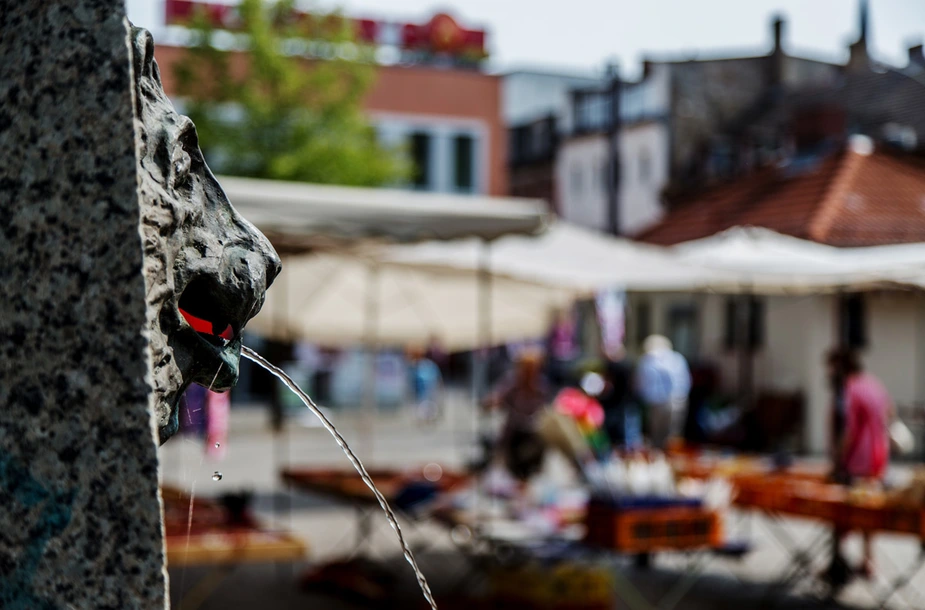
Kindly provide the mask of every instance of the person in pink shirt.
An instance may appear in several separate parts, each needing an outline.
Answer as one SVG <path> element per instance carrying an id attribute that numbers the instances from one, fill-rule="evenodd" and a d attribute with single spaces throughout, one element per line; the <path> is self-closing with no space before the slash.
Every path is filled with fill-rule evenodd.
<path id="1" fill-rule="evenodd" d="M 835 459 L 836 478 L 849 481 L 857 479 L 881 479 L 885 474 L 889 461 L 890 446 L 889 433 L 889 423 L 892 416 L 893 406 L 891 398 L 882 383 L 873 375 L 864 371 L 857 354 L 849 350 L 835 350 L 829 354 L 827 361 L 830 375 L 836 388 L 840 388 L 843 428 L 837 436 Z M 869 534 L 864 534 L 864 563 L 861 571 L 869 575 L 872 568 L 872 554 Z"/>

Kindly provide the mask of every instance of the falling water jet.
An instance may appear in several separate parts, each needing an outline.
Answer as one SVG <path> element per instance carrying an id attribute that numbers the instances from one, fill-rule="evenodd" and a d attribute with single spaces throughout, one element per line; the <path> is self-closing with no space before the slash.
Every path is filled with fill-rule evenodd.
<path id="1" fill-rule="evenodd" d="M 385 513 L 388 521 L 397 536 L 405 558 L 412 567 L 423 595 L 433 610 L 437 610 L 437 606 L 425 577 L 418 566 L 411 550 L 404 538 L 401 528 L 396 517 L 385 498 L 378 489 L 363 465 L 334 426 L 325 416 L 311 398 L 283 371 L 246 346 L 242 346 L 242 355 L 262 367 L 275 376 L 300 398 L 305 405 L 321 422 L 324 427 L 333 437 L 363 480 L 375 496 L 380 506 Z"/>

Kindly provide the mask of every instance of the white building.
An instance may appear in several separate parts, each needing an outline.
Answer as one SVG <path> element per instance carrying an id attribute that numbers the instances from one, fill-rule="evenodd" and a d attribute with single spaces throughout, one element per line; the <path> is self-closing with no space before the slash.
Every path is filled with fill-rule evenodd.
<path id="1" fill-rule="evenodd" d="M 920 161 L 885 145 L 875 147 L 868 138 L 858 137 L 843 147 L 795 158 L 788 164 L 768 167 L 734 181 L 707 190 L 672 209 L 660 223 L 645 233 L 646 242 L 669 245 L 705 238 L 735 226 L 760 226 L 780 233 L 833 246 L 852 247 L 925 242 L 925 172 Z M 859 294 L 759 297 L 753 311 L 754 374 L 752 386 L 756 392 L 800 392 L 804 401 L 804 447 L 816 453 L 827 450 L 831 396 L 825 375 L 824 356 L 832 348 L 843 344 L 858 349 L 869 370 L 883 381 L 900 410 L 920 411 L 925 407 L 925 296 L 922 292 L 887 290 Z M 630 346 L 652 331 L 667 335 L 694 362 L 714 364 L 721 373 L 722 387 L 728 394 L 737 389 L 739 375 L 737 353 L 733 346 L 735 311 L 728 296 L 710 295 L 631 294 L 628 315 Z"/>
<path id="2" fill-rule="evenodd" d="M 653 64 L 641 82 L 622 85 L 620 97 L 620 131 L 616 134 L 620 163 L 617 223 L 622 234 L 633 235 L 656 223 L 662 216 L 661 194 L 670 178 L 669 153 L 671 137 L 668 119 L 671 101 L 670 70 L 668 64 Z M 573 91 L 572 130 L 560 143 L 555 165 L 557 196 L 561 215 L 567 220 L 588 228 L 606 231 L 610 230 L 610 218 L 608 186 L 609 173 L 608 119 L 611 111 L 607 92 L 599 88 Z"/>
<path id="3" fill-rule="evenodd" d="M 597 86 L 602 83 L 602 78 L 590 75 L 572 74 L 552 71 L 530 70 L 513 70 L 503 75 L 502 88 L 502 108 L 503 120 L 508 127 L 513 127 L 527 123 L 552 115 L 559 118 L 559 129 L 566 132 L 571 130 L 570 116 L 571 92 L 576 89 Z"/>
<path id="4" fill-rule="evenodd" d="M 757 393 L 796 393 L 804 400 L 801 447 L 812 453 L 821 454 L 829 450 L 832 393 L 826 377 L 825 354 L 838 344 L 839 300 L 835 295 L 758 297 L 759 338 L 753 354 L 752 383 Z M 925 295 L 914 292 L 887 291 L 859 295 L 862 305 L 853 323 L 862 331 L 857 348 L 867 369 L 882 380 L 902 413 L 925 409 Z M 742 360 L 736 348 L 730 344 L 730 301 L 736 298 L 720 295 L 632 294 L 628 297 L 629 349 L 637 353 L 642 338 L 650 333 L 665 334 L 694 364 L 713 364 L 720 374 L 721 388 L 726 395 L 736 395 Z"/>

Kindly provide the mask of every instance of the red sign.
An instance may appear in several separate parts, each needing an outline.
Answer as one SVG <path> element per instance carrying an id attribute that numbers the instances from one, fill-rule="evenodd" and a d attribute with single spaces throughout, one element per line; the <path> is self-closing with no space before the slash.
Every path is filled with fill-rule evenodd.
<path id="1" fill-rule="evenodd" d="M 486 31 L 482 30 L 472 30 L 461 27 L 450 15 L 440 13 L 424 24 L 387 22 L 368 19 L 354 19 L 357 39 L 368 44 L 396 46 L 403 50 L 452 55 L 469 55 L 477 60 L 486 57 L 485 46 Z M 233 28 L 240 22 L 236 6 L 198 2 L 191 0 L 166 0 L 166 24 L 171 25 L 186 25 L 200 10 L 216 27 Z"/>

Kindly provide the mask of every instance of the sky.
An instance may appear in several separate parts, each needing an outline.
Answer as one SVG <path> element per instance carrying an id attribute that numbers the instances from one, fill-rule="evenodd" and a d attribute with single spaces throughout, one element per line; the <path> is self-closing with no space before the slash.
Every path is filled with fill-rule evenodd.
<path id="1" fill-rule="evenodd" d="M 858 0 L 315 0 L 311 5 L 327 9 L 340 8 L 349 15 L 421 22 L 438 11 L 451 13 L 463 26 L 487 28 L 492 70 L 543 68 L 582 73 L 602 70 L 607 61 L 615 61 L 626 76 L 639 72 L 641 58 L 715 56 L 764 53 L 771 45 L 770 21 L 775 13 L 786 16 L 785 47 L 791 54 L 842 62 L 847 56 L 846 46 L 858 36 Z M 905 66 L 908 46 L 921 43 L 925 34 L 925 0 L 870 0 L 870 49 L 876 59 L 899 66 Z M 155 31 L 163 20 L 163 0 L 127 0 L 130 18 L 137 24 Z M 210 0 L 231 4 L 234 0 Z"/>

